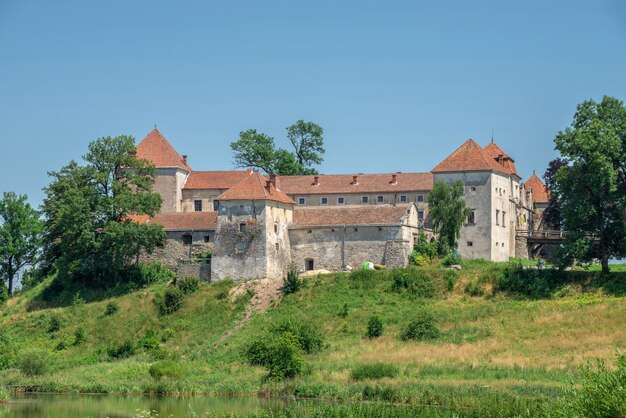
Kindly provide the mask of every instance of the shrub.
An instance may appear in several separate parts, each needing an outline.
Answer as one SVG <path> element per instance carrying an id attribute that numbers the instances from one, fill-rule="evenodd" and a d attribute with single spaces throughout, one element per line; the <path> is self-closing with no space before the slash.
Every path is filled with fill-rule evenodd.
<path id="1" fill-rule="evenodd" d="M 158 335 L 156 331 L 151 329 L 147 329 L 144 334 L 138 341 L 138 347 L 148 351 L 154 350 L 159 348 L 160 346 Z"/>
<path id="2" fill-rule="evenodd" d="M 351 378 L 354 380 L 377 379 L 386 378 L 384 377 L 394 378 L 398 373 L 398 368 L 394 365 L 382 363 L 374 363 L 370 364 L 362 364 L 355 367 L 351 371 Z"/>
<path id="3" fill-rule="evenodd" d="M 548 297 L 553 290 L 557 278 L 558 272 L 553 270 L 524 269 L 521 263 L 509 263 L 496 278 L 496 289 L 514 294 L 531 298 L 537 298 Z"/>
<path id="4" fill-rule="evenodd" d="M 85 331 L 83 327 L 78 327 L 74 334 L 74 341 L 72 345 L 77 346 L 81 344 L 86 341 L 86 336 Z"/>
<path id="5" fill-rule="evenodd" d="M 3 280 L 0 280 L 0 304 L 4 303 L 7 299 L 8 301 L 8 290 Z"/>
<path id="6" fill-rule="evenodd" d="M 179 310 L 182 305 L 183 300 L 184 296 L 182 292 L 178 288 L 174 287 L 168 287 L 165 291 L 163 295 L 155 298 L 155 302 L 161 315 L 166 315 L 170 314 Z"/>
<path id="7" fill-rule="evenodd" d="M 130 277 L 131 282 L 138 286 L 145 286 L 156 283 L 167 283 L 175 279 L 176 275 L 172 270 L 168 268 L 161 262 L 153 262 L 149 263 L 140 263 L 138 267 Z"/>
<path id="8" fill-rule="evenodd" d="M 306 354 L 320 351 L 323 347 L 324 343 L 323 335 L 319 329 L 309 321 L 304 321 L 298 318 L 288 318 L 282 320 L 275 324 L 270 329 L 270 331 L 273 335 L 278 336 L 284 334 L 290 334 L 295 338 L 298 345 Z"/>
<path id="9" fill-rule="evenodd" d="M 227 290 L 221 290 L 221 291 L 217 293 L 216 298 L 219 300 L 225 300 L 227 299 L 229 295 L 229 291 Z"/>
<path id="10" fill-rule="evenodd" d="M 47 352 L 42 350 L 31 350 L 24 352 L 19 360 L 19 368 L 24 375 L 29 376 L 33 376 L 45 374 L 48 370 L 48 368 L 50 361 L 49 356 Z"/>
<path id="11" fill-rule="evenodd" d="M 111 358 L 115 359 L 119 359 L 131 357 L 135 354 L 135 347 L 132 341 L 128 340 L 117 346 L 111 346 L 107 349 L 107 353 Z"/>
<path id="12" fill-rule="evenodd" d="M 397 269 L 392 271 L 393 279 L 392 289 L 397 292 L 407 291 L 409 293 L 422 297 L 432 298 L 436 293 L 437 287 L 432 277 L 424 271 L 413 268 L 407 268 L 405 269 Z"/>
<path id="13" fill-rule="evenodd" d="M 456 282 L 458 278 L 458 275 L 456 271 L 452 270 L 446 270 L 444 274 L 444 278 L 446 283 L 446 287 L 448 291 L 452 291 Z"/>
<path id="14" fill-rule="evenodd" d="M 85 304 L 85 300 L 81 297 L 80 292 L 76 292 L 73 297 L 72 300 L 72 306 L 75 307 L 79 307 L 84 305 Z"/>
<path id="15" fill-rule="evenodd" d="M 471 279 L 466 285 L 465 288 L 465 292 L 472 296 L 483 296 L 485 292 L 483 287 L 479 282 L 479 281 L 475 279 Z"/>
<path id="16" fill-rule="evenodd" d="M 569 390 L 565 399 L 552 410 L 545 411 L 546 415 L 568 417 L 626 417 L 626 355 L 618 355 L 617 364 L 615 370 L 608 370 L 603 361 L 597 361 L 595 367 L 591 363 L 581 369 L 581 379 L 576 381 Z"/>
<path id="17" fill-rule="evenodd" d="M 48 332 L 50 333 L 54 333 L 60 330 L 62 326 L 62 322 L 59 316 L 55 315 L 52 315 L 50 319 L 48 327 Z"/>
<path id="18" fill-rule="evenodd" d="M 283 295 L 287 295 L 298 292 L 302 286 L 302 282 L 298 276 L 296 269 L 292 266 L 289 270 L 286 277 L 283 282 L 283 287 L 281 288 Z"/>
<path id="19" fill-rule="evenodd" d="M 375 338 L 380 337 L 383 333 L 383 324 L 380 318 L 376 316 L 372 316 L 369 320 L 367 326 L 367 338 Z"/>
<path id="20" fill-rule="evenodd" d="M 463 262 L 460 256 L 457 252 L 453 252 L 448 254 L 442 259 L 442 265 L 448 267 L 452 266 L 453 265 L 459 265 Z"/>
<path id="21" fill-rule="evenodd" d="M 151 365 L 148 371 L 150 375 L 154 380 L 159 381 L 164 377 L 171 378 L 181 378 L 183 375 L 183 369 L 179 363 L 175 361 L 171 360 L 162 360 Z"/>
<path id="22" fill-rule="evenodd" d="M 422 230 L 419 234 L 417 243 L 414 248 L 414 252 L 424 258 L 429 262 L 437 255 L 437 243 L 434 241 L 429 241 L 425 233 Z"/>
<path id="23" fill-rule="evenodd" d="M 188 295 L 193 293 L 197 291 L 199 287 L 199 279 L 196 277 L 186 277 L 176 281 L 176 285 L 184 295 Z"/>
<path id="24" fill-rule="evenodd" d="M 290 378 L 294 377 L 300 373 L 303 367 L 302 350 L 299 345 L 298 339 L 292 334 L 287 332 L 279 335 L 274 335 L 270 338 L 262 337 L 251 342 L 245 350 L 244 354 L 249 364 L 262 366 L 266 368 L 268 372 L 268 377 L 275 379 Z"/>
<path id="25" fill-rule="evenodd" d="M 362 289 L 370 289 L 375 287 L 376 283 L 385 279 L 388 275 L 388 271 L 382 270 L 353 270 L 349 275 L 350 282 L 352 287 Z"/>
<path id="26" fill-rule="evenodd" d="M 110 316 L 118 312 L 119 310 L 119 306 L 116 302 L 112 301 L 111 301 L 109 302 L 108 302 L 105 308 L 104 315 L 106 316 Z"/>
<path id="27" fill-rule="evenodd" d="M 11 397 L 8 389 L 2 385 L 0 385 L 0 403 L 6 402 L 9 401 Z"/>
<path id="28" fill-rule="evenodd" d="M 411 254 L 409 259 L 409 263 L 412 265 L 419 266 L 424 266 L 429 265 L 430 261 L 425 255 L 421 254 L 414 250 Z"/>
<path id="29" fill-rule="evenodd" d="M 419 341 L 422 340 L 435 339 L 439 337 L 440 333 L 433 316 L 429 312 L 421 311 L 414 320 L 407 325 L 400 337 L 404 340 L 415 340 Z"/>

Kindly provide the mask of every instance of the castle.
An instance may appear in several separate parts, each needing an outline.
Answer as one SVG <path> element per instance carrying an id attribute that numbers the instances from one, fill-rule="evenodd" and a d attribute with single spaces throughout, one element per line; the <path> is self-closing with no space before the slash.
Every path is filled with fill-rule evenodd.
<path id="1" fill-rule="evenodd" d="M 528 258 L 528 248 L 524 240 L 519 239 L 519 231 L 530 231 L 540 227 L 541 212 L 548 202 L 546 187 L 534 173 L 526 182 L 521 182 L 514 160 L 492 141 L 483 148 L 470 138 L 429 172 L 347 175 L 265 176 L 253 171 L 196 171 L 191 168 L 186 155 L 180 155 L 155 127 L 136 147 L 136 157 L 151 161 L 156 167 L 154 190 L 164 198 L 160 213 L 150 219 L 144 218 L 139 221 L 163 225 L 167 238 L 166 243 L 150 256 L 164 261 L 184 275 L 195 275 L 216 280 L 228 278 L 282 277 L 291 265 L 300 271 L 323 269 L 337 271 L 360 267 L 365 260 L 392 268 L 405 266 L 420 231 L 429 229 L 428 194 L 436 181 L 453 182 L 460 180 L 464 183 L 464 199 L 471 213 L 462 229 L 457 251 L 464 258 L 481 258 L 494 261 L 508 261 L 510 257 Z M 210 250 L 212 255 L 210 263 L 194 263 Z"/>

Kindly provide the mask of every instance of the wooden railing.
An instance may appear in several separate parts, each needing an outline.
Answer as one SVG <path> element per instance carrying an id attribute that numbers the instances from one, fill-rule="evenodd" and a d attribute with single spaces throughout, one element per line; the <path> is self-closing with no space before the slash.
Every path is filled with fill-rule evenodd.
<path id="1" fill-rule="evenodd" d="M 566 239 L 567 231 L 557 230 L 531 230 L 533 231 L 519 229 L 515 231 L 517 236 L 535 239 L 560 240 Z"/>

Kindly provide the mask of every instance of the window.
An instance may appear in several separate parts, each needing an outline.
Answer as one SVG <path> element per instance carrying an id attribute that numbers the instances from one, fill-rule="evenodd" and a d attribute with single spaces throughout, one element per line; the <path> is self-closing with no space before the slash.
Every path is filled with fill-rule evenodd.
<path id="1" fill-rule="evenodd" d="M 199 212 L 203 211 L 202 210 L 202 200 L 194 200 L 194 211 Z"/>
<path id="2" fill-rule="evenodd" d="M 418 210 L 418 219 L 419 221 L 423 221 L 424 219 L 424 210 Z"/>
<path id="3" fill-rule="evenodd" d="M 276 251 L 279 251 L 279 247 L 280 249 L 279 243 L 276 243 L 275 246 Z"/>
<path id="4" fill-rule="evenodd" d="M 341 205 L 345 204 L 345 198 L 343 197 L 337 197 L 337 204 Z"/>
<path id="5" fill-rule="evenodd" d="M 505 227 L 506 227 L 506 220 L 505 215 L 506 217 L 506 213 L 504 210 L 502 213 L 502 226 Z"/>
<path id="6" fill-rule="evenodd" d="M 384 203 L 384 196 L 382 195 L 378 195 L 377 198 L 377 203 Z"/>
<path id="7" fill-rule="evenodd" d="M 424 195 L 417 195 L 416 197 L 416 201 L 419 202 L 424 202 Z"/>
<path id="8" fill-rule="evenodd" d="M 217 200 L 213 200 L 213 210 L 215 211 L 219 211 L 219 201 Z"/>
<path id="9" fill-rule="evenodd" d="M 475 224 L 475 210 L 471 209 L 467 221 L 468 224 Z"/>
<path id="10" fill-rule="evenodd" d="M 501 225 L 499 224 L 500 214 L 500 210 L 496 210 L 496 225 Z"/>
<path id="11" fill-rule="evenodd" d="M 367 196 L 362 196 L 361 200 L 363 204 L 368 204 L 369 202 L 369 197 Z"/>
<path id="12" fill-rule="evenodd" d="M 310 271 L 314 270 L 314 261 L 312 258 L 308 258 L 306 259 L 305 260 L 305 270 Z"/>
<path id="13" fill-rule="evenodd" d="M 400 195 L 400 202 L 402 203 L 406 203 L 408 200 L 406 195 Z"/>
<path id="14" fill-rule="evenodd" d="M 466 245 L 469 247 L 472 247 L 473 246 L 473 242 L 471 241 L 467 241 Z"/>
<path id="15" fill-rule="evenodd" d="M 312 232 L 312 230 L 307 230 L 307 233 L 311 234 Z"/>
<path id="16" fill-rule="evenodd" d="M 298 197 L 298 205 L 305 205 L 306 203 L 306 199 L 304 197 L 300 197 L 299 199 Z"/>
<path id="17" fill-rule="evenodd" d="M 321 197 L 320 202 L 321 205 L 327 205 L 328 203 L 328 198 L 326 197 Z"/>
<path id="18" fill-rule="evenodd" d="M 192 238 L 191 234 L 183 234 L 181 238 L 183 244 L 186 245 L 191 245 L 192 243 Z"/>
<path id="19" fill-rule="evenodd" d="M 246 223 L 240 223 L 239 226 L 239 231 L 241 232 L 245 232 L 246 228 Z"/>
<path id="20" fill-rule="evenodd" d="M 274 224 L 274 231 L 277 235 L 278 231 L 278 225 L 276 224 Z"/>
<path id="21" fill-rule="evenodd" d="M 475 192 L 476 191 L 476 187 L 472 186 L 470 186 L 470 190 L 471 192 Z"/>
<path id="22" fill-rule="evenodd" d="M 204 241 L 205 243 L 209 243 L 210 241 L 210 235 L 205 235 L 204 237 Z"/>

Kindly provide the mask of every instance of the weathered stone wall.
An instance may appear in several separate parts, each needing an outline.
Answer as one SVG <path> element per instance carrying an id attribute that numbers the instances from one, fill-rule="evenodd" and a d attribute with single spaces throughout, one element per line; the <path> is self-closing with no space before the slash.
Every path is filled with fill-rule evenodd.
<path id="1" fill-rule="evenodd" d="M 529 257 L 527 238 L 526 237 L 516 236 L 515 239 L 515 252 L 514 257 L 525 259 L 528 259 Z"/>
<path id="2" fill-rule="evenodd" d="M 234 217 L 229 220 L 226 216 L 218 216 L 218 226 L 212 260 L 212 279 L 217 280 L 228 278 L 236 279 L 261 278 L 266 276 L 267 266 L 264 224 L 255 219 L 247 217 Z M 244 224 L 243 231 L 240 230 L 240 224 Z"/>
<path id="3" fill-rule="evenodd" d="M 176 274 L 177 278 L 191 277 L 195 277 L 205 281 L 211 281 L 210 268 L 210 262 L 203 261 L 197 260 L 184 260 L 180 259 L 182 260 L 177 260 L 176 264 L 173 269 Z"/>

